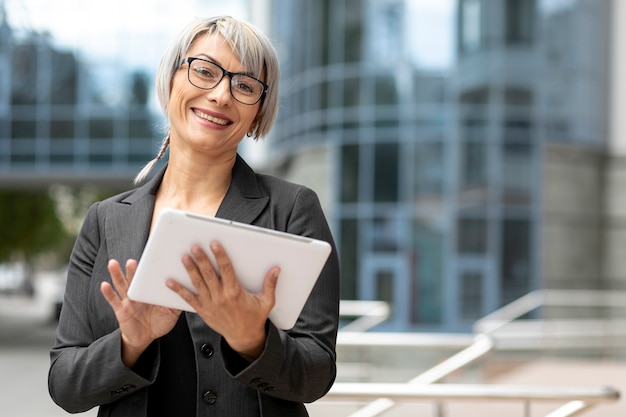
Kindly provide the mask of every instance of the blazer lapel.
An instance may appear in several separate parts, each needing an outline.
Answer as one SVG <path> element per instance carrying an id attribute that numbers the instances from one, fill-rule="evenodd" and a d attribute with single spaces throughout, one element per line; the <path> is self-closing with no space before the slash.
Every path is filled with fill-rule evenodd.
<path id="1" fill-rule="evenodd" d="M 119 202 L 111 206 L 106 218 L 105 233 L 110 258 L 118 260 L 123 266 L 127 259 L 138 260 L 143 252 L 148 237 L 155 201 L 155 192 L 162 179 L 165 169 L 164 167 L 160 172 L 144 185 L 138 188 Z"/>
<path id="2" fill-rule="evenodd" d="M 231 184 L 224 199 L 215 216 L 243 223 L 252 224 L 257 218 L 269 202 L 269 198 L 258 185 L 256 175 L 253 171 L 238 154 L 233 170 L 233 176 Z"/>

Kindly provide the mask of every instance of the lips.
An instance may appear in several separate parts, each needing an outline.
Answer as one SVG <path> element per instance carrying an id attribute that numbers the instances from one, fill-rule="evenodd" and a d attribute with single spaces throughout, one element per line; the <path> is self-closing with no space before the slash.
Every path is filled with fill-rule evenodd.
<path id="1" fill-rule="evenodd" d="M 227 125 L 232 124 L 232 121 L 218 117 L 214 115 L 208 114 L 197 109 L 193 109 L 193 113 L 200 118 L 222 126 L 226 126 Z"/>

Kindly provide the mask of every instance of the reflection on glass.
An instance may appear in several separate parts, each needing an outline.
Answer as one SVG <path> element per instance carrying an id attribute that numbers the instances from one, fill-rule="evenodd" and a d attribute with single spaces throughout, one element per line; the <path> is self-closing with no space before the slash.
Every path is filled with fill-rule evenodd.
<path id="1" fill-rule="evenodd" d="M 358 221 L 355 219 L 344 218 L 341 222 L 340 229 L 341 282 L 341 299 L 357 299 L 358 263 Z"/>
<path id="2" fill-rule="evenodd" d="M 398 197 L 398 143 L 379 143 L 375 145 L 374 166 L 374 200 L 377 202 L 390 202 L 397 201 Z"/>
<path id="3" fill-rule="evenodd" d="M 340 178 L 341 194 L 341 201 L 345 203 L 353 203 L 357 201 L 359 184 L 359 145 L 344 145 L 341 149 L 341 173 Z"/>
<path id="4" fill-rule="evenodd" d="M 461 318 L 468 321 L 473 321 L 481 317 L 483 314 L 482 308 L 483 298 L 482 282 L 483 278 L 480 273 L 474 271 L 472 272 L 464 272 L 461 277 L 461 297 L 460 302 Z"/>
<path id="5" fill-rule="evenodd" d="M 487 253 L 487 221 L 483 218 L 459 218 L 457 232 L 458 237 L 457 246 L 457 250 L 459 254 L 468 255 L 466 254 L 478 255 Z"/>
<path id="6" fill-rule="evenodd" d="M 412 289 L 413 294 L 411 306 L 411 324 L 430 324 L 437 325 L 441 323 L 442 317 L 442 310 L 443 258 L 444 254 L 443 239 L 443 232 L 428 222 L 416 220 L 414 224 L 414 263 L 415 273 Z"/>
<path id="7" fill-rule="evenodd" d="M 527 219 L 504 219 L 502 224 L 501 275 L 500 287 L 502 294 L 502 305 L 514 300 L 527 293 L 530 287 L 530 221 Z"/>

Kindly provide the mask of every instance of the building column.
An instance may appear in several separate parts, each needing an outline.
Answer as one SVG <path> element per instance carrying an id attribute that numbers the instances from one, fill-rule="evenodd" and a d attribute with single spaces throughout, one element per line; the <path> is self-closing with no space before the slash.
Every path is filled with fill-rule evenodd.
<path id="1" fill-rule="evenodd" d="M 611 290 L 626 290 L 626 221 L 626 2 L 622 0 L 613 0 L 611 4 L 611 31 L 609 44 L 611 48 L 610 52 L 611 66 L 608 93 L 609 107 L 608 124 L 609 122 L 608 154 L 606 166 L 604 229 L 603 262 L 603 288 Z"/>

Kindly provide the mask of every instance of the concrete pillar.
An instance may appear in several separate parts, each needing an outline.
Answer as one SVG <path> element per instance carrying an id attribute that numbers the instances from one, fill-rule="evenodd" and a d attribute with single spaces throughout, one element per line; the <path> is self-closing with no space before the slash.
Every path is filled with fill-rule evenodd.
<path id="1" fill-rule="evenodd" d="M 606 166 L 604 236 L 603 271 L 604 285 L 605 289 L 626 290 L 626 232 L 626 2 L 622 0 L 612 0 L 611 21 L 610 51 L 611 67 L 609 85 L 609 138 L 608 149 L 609 153 Z"/>

